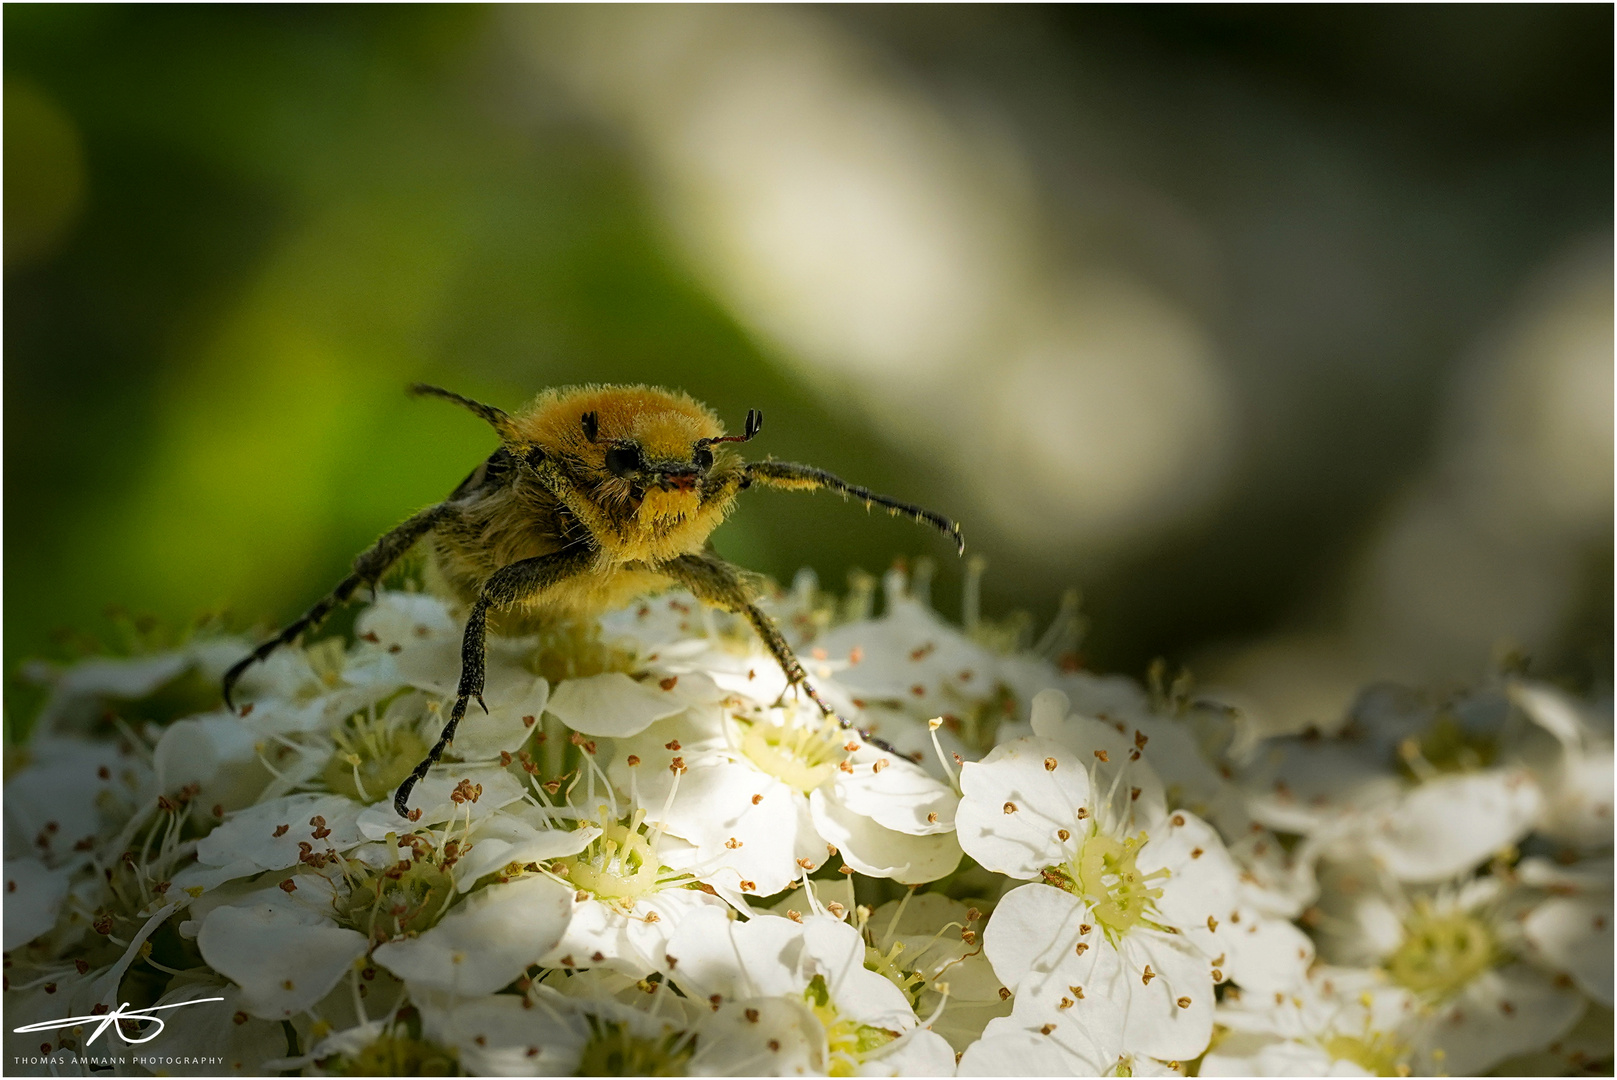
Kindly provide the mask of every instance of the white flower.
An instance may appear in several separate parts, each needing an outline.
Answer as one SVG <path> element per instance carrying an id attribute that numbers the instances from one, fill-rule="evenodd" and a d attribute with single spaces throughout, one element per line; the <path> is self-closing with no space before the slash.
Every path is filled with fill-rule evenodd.
<path id="1" fill-rule="evenodd" d="M 695 881 L 688 869 L 697 854 L 691 846 L 658 830 L 644 829 L 644 810 L 637 810 L 626 820 L 618 820 L 610 806 L 598 806 L 598 822 L 581 822 L 575 830 L 536 826 L 553 812 L 530 806 L 516 815 L 502 813 L 478 825 L 469 855 L 460 864 L 462 892 L 484 874 L 503 868 L 503 875 L 539 871 L 565 886 L 573 898 L 564 934 L 541 960 L 541 964 L 569 969 L 605 966 L 637 978 L 660 970 L 669 937 L 692 909 L 727 905 L 710 890 L 691 888 Z"/>
<path id="2" fill-rule="evenodd" d="M 1417 1062 L 1412 1042 L 1416 1013 L 1414 996 L 1405 988 L 1389 985 L 1373 971 L 1321 966 L 1312 971 L 1307 984 L 1286 995 L 1229 993 L 1218 1009 L 1217 1020 L 1223 1031 L 1200 1065 L 1200 1076 L 1374 1076 L 1407 1075 Z"/>
<path id="3" fill-rule="evenodd" d="M 1453 887 L 1419 889 L 1401 885 L 1367 863 L 1329 867 L 1322 877 L 1322 916 L 1318 921 L 1322 955 L 1333 962 L 1375 968 L 1385 984 L 1407 989 L 1418 1003 L 1420 1024 L 1409 1032 L 1422 1069 L 1463 1074 L 1483 1072 L 1507 1057 L 1544 1047 L 1577 1020 L 1584 1002 L 1574 989 L 1557 986 L 1549 976 L 1519 959 L 1525 950 L 1515 913 L 1523 910 L 1524 896 L 1495 877 L 1484 877 Z"/>
<path id="4" fill-rule="evenodd" d="M 830 916 L 808 916 L 799 922 L 770 915 L 740 922 L 713 908 L 692 912 L 669 943 L 666 974 L 690 998 L 709 1001 L 716 1009 L 731 1006 L 729 1026 L 738 1032 L 746 1029 L 735 1018 L 759 1032 L 749 1042 L 769 1050 L 753 1062 L 752 1073 L 773 1075 L 788 1071 L 772 1058 L 797 1046 L 807 1050 L 807 1061 L 795 1063 L 818 1075 L 952 1075 L 954 1055 L 944 1039 L 921 1027 L 904 994 L 889 980 L 865 967 L 865 944 L 857 931 Z"/>
<path id="5" fill-rule="evenodd" d="M 1524 839 L 1541 813 L 1542 797 L 1534 775 L 1501 737 L 1507 710 L 1499 695 L 1476 694 L 1434 706 L 1394 687 L 1376 687 L 1362 695 L 1341 738 L 1288 737 L 1265 744 L 1244 776 L 1253 816 L 1271 829 L 1310 836 L 1309 852 L 1343 861 L 1369 856 L 1402 881 L 1436 883 L 1475 869 L 1494 854 Z"/>
<path id="6" fill-rule="evenodd" d="M 863 873 L 908 882 L 930 881 L 953 870 L 961 854 L 953 836 L 954 793 L 910 762 L 865 743 L 853 732 L 806 709 L 776 709 L 742 715 L 718 708 L 691 709 L 620 741 L 609 775 L 620 789 L 631 791 L 651 821 L 696 845 L 703 879 L 733 891 L 769 896 L 824 863 L 834 847 L 848 865 Z"/>
<path id="7" fill-rule="evenodd" d="M 27 746 L 27 765 L 8 778 L 4 789 L 5 849 L 10 859 L 30 850 L 52 866 L 83 859 L 86 850 L 95 850 L 126 827 L 138 808 L 147 809 L 156 793 L 151 767 L 126 745 L 78 738 L 37 734 Z"/>
<path id="8" fill-rule="evenodd" d="M 1015 889 L 1000 899 L 984 934 L 987 954 L 1001 980 L 1017 994 L 1012 1017 L 997 1026 L 1043 1030 L 1079 1059 L 1110 1061 L 1123 1054 L 1187 1061 L 1203 1051 L 1211 1033 L 1215 981 L 1242 978 L 1243 968 L 1261 971 L 1272 943 L 1250 933 L 1258 913 L 1241 911 L 1235 872 L 1215 831 L 1186 811 L 1167 812 L 1160 782 L 1140 751 L 1147 740 L 1085 717 L 1066 715 L 1066 696 L 1051 690 L 1035 698 L 1032 723 L 1037 735 L 1000 745 L 981 762 L 964 766 L 958 823 L 962 847 L 986 868 L 1016 878 L 1044 881 Z"/>

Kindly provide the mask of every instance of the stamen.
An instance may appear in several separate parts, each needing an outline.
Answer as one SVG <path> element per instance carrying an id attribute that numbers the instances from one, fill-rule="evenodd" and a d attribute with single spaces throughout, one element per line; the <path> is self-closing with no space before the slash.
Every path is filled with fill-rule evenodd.
<path id="1" fill-rule="evenodd" d="M 947 757 L 942 750 L 937 732 L 943 721 L 941 717 L 937 717 L 928 721 L 929 734 L 936 753 L 948 779 L 950 787 L 959 795 L 960 789 L 956 780 L 956 776 L 950 765 Z"/>

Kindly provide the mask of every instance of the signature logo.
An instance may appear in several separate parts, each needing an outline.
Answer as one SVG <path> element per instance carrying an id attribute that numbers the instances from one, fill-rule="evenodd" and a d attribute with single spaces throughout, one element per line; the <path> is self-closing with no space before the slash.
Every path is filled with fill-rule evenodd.
<path id="1" fill-rule="evenodd" d="M 94 1032 L 85 1039 L 85 1046 L 93 1043 L 110 1027 L 118 1038 L 128 1046 L 148 1043 L 162 1033 L 167 1023 L 154 1013 L 223 1000 L 223 997 L 209 997 L 134 1010 L 126 1001 L 113 1012 L 72 1017 L 26 1025 L 12 1029 L 16 1033 L 31 1033 L 69 1028 L 88 1023 L 97 1023 Z M 155 1024 L 155 1028 L 138 1038 L 129 1037 L 117 1023 L 121 1020 L 146 1021 Z"/>

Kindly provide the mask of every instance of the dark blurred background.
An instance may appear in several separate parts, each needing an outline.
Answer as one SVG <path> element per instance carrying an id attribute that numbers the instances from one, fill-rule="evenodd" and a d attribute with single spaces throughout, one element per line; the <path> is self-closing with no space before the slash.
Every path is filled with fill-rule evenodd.
<path id="1" fill-rule="evenodd" d="M 736 425 L 750 406 L 770 417 L 758 452 L 807 461 L 955 515 L 987 565 L 984 610 L 1050 617 L 1065 586 L 1084 590 L 1087 665 L 1137 674 L 1157 655 L 1241 691 L 1278 726 L 1331 717 L 1366 678 L 1475 679 L 1509 653 L 1578 688 L 1610 693 L 1612 637 L 1612 7 L 577 7 L 5 6 L 5 666 L 60 653 L 57 628 L 96 633 L 109 603 L 176 622 L 228 608 L 239 623 L 286 620 L 337 580 L 354 553 L 408 512 L 442 497 L 493 446 L 482 424 L 402 389 L 424 379 L 513 409 L 544 385 L 638 380 L 683 387 Z M 939 605 L 953 612 L 963 569 L 940 539 L 825 497 L 756 493 L 716 537 L 722 553 L 783 580 L 808 564 L 831 586 L 904 555 L 939 559 Z"/>

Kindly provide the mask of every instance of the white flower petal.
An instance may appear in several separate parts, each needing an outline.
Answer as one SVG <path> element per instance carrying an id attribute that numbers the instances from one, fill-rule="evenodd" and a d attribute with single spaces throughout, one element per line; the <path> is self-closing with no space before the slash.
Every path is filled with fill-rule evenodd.
<path id="1" fill-rule="evenodd" d="M 1360 748 L 1336 740 L 1308 741 L 1292 738 L 1270 742 L 1242 775 L 1242 783 L 1251 796 L 1249 806 L 1254 819 L 1277 831 L 1307 835 L 1340 824 L 1345 814 L 1391 802 L 1401 790 L 1401 782 L 1378 763 L 1368 762 Z"/>
<path id="2" fill-rule="evenodd" d="M 835 797 L 828 796 L 822 788 L 811 793 L 808 803 L 817 835 L 837 847 L 845 862 L 859 872 L 874 877 L 891 878 L 903 883 L 918 884 L 939 879 L 953 872 L 962 857 L 962 851 L 952 832 L 930 835 L 914 835 L 888 829 L 840 804 Z"/>
<path id="3" fill-rule="evenodd" d="M 1603 898 L 1585 896 L 1549 898 L 1531 911 L 1522 923 L 1522 929 L 1529 943 L 1550 966 L 1569 975 L 1585 993 L 1609 1009 L 1613 1003 L 1613 910 L 1610 892 Z"/>
<path id="4" fill-rule="evenodd" d="M 1324 1050 L 1310 1044 L 1250 1033 L 1236 1032 L 1228 1035 L 1203 1058 L 1198 1075 L 1226 1077 L 1252 1076 L 1275 1077 L 1316 1076 L 1368 1076 L 1375 1075 L 1350 1062 L 1333 1060 Z"/>
<path id="5" fill-rule="evenodd" d="M 71 872 L 67 870 L 51 870 L 37 860 L 31 858 L 7 859 L 4 865 L 5 894 L 4 911 L 4 949 L 8 951 L 23 945 L 51 929 L 55 924 L 68 891 Z"/>
<path id="6" fill-rule="evenodd" d="M 956 1076 L 955 1052 L 947 1041 L 932 1031 L 921 1029 L 908 1034 L 894 1050 L 883 1052 L 879 1050 L 859 1064 L 856 1074 L 862 1076 Z"/>
<path id="7" fill-rule="evenodd" d="M 1041 738 L 1026 738 L 998 746 L 980 762 L 964 764 L 960 779 L 963 795 L 955 820 L 960 847 L 986 869 L 1016 878 L 1035 879 L 1044 868 L 1063 862 L 1065 856 L 1057 829 L 1074 830 L 1078 810 L 1092 802 L 1086 766 L 1069 747 Z M 1046 766 L 1051 760 L 1057 765 L 1053 771 Z"/>
<path id="8" fill-rule="evenodd" d="M 200 1003 L 177 1014 L 165 1011 L 161 1015 L 169 1021 L 153 1047 L 163 1058 L 161 1069 L 170 1076 L 260 1076 L 268 1072 L 265 1063 L 286 1054 L 286 1033 L 279 1021 L 236 1016 L 237 1012 L 246 1012 L 243 992 L 233 984 L 209 980 L 187 981 L 164 994 L 157 1003 L 158 1007 L 192 1001 Z M 205 998 L 222 997 L 223 1001 L 206 1002 Z"/>
<path id="9" fill-rule="evenodd" d="M 641 683 L 620 672 L 609 672 L 580 679 L 569 679 L 558 684 L 550 698 L 548 710 L 570 728 L 583 734 L 598 737 L 626 737 L 639 734 L 653 723 L 684 711 L 688 706 L 687 701 L 654 683 Z"/>
<path id="10" fill-rule="evenodd" d="M 1157 828 L 1151 831 L 1148 841 L 1138 854 L 1136 866 L 1147 874 L 1166 868 L 1170 876 L 1159 884 L 1163 895 L 1156 901 L 1165 923 L 1187 933 L 1205 933 L 1209 915 L 1219 922 L 1226 921 L 1230 912 L 1238 907 L 1238 875 L 1217 833 L 1201 819 L 1187 811 L 1175 811 Z M 1222 950 L 1214 947 L 1211 956 Z"/>
<path id="11" fill-rule="evenodd" d="M 1525 770 L 1494 769 L 1481 772 L 1439 777 L 1416 786 L 1381 818 L 1366 838 L 1367 849 L 1399 880 L 1414 882 L 1438 882 L 1474 868 L 1496 852 L 1519 841 L 1531 828 L 1540 806 L 1539 790 Z"/>
<path id="12" fill-rule="evenodd" d="M 467 995 L 488 994 L 505 987 L 552 949 L 564 933 L 572 905 L 572 889 L 546 877 L 536 876 L 489 886 L 467 897 L 434 926 L 414 938 L 385 943 L 374 950 L 375 961 L 411 984 Z"/>
<path id="13" fill-rule="evenodd" d="M 480 710 L 470 713 L 457 731 L 453 751 L 465 761 L 496 757 L 503 751 L 514 752 L 526 742 L 546 709 L 550 696 L 550 687 L 545 679 L 522 672 L 496 682 L 491 674 L 485 698 L 490 713 L 484 716 Z"/>
<path id="14" fill-rule="evenodd" d="M 678 887 L 660 890 L 639 899 L 626 910 L 619 902 L 608 903 L 594 898 L 575 903 L 563 938 L 541 961 L 544 965 L 586 967 L 602 965 L 639 979 L 664 968 L 671 934 L 698 908 L 714 907 L 727 912 L 727 905 L 719 897 L 697 890 Z M 562 964 L 563 957 L 573 960 L 571 965 Z"/>
<path id="15" fill-rule="evenodd" d="M 1053 970 L 1055 960 L 1078 940 L 1078 928 L 1087 915 L 1087 906 L 1077 897 L 1060 889 L 1042 884 L 1031 884 L 1018 887 L 1002 897 L 989 920 L 983 936 L 985 952 L 1001 984 L 1015 992 L 1021 982 L 1031 974 Z"/>
<path id="16" fill-rule="evenodd" d="M 1596 849 L 1610 845 L 1612 838 L 1614 793 L 1613 753 L 1610 743 L 1603 743 L 1586 752 L 1567 753 L 1562 761 L 1543 778 L 1544 806 L 1535 829 L 1551 840 L 1587 849 Z"/>
<path id="17" fill-rule="evenodd" d="M 727 912 L 713 907 L 690 912 L 668 942 L 666 973 L 688 996 L 701 1000 L 716 994 L 724 1000 L 801 994 L 809 979 L 800 973 L 803 935 L 802 926 L 786 919 L 760 918 L 744 922 L 728 918 Z"/>
<path id="18" fill-rule="evenodd" d="M 192 666 L 194 659 L 184 651 L 127 659 L 92 657 L 49 675 L 52 691 L 36 723 L 39 731 L 51 732 L 71 726 L 88 724 L 100 718 L 106 700 L 137 700 L 148 696 Z"/>
<path id="19" fill-rule="evenodd" d="M 908 760 L 898 759 L 873 749 L 856 754 L 854 773 L 838 771 L 831 781 L 834 800 L 851 813 L 869 818 L 886 829 L 913 835 L 926 835 L 953 831 L 955 812 L 959 799 L 949 787 L 931 777 L 922 769 Z M 885 760 L 889 763 L 879 771 L 870 771 L 867 759 Z"/>
<path id="20" fill-rule="evenodd" d="M 470 850 L 455 866 L 458 892 L 466 893 L 484 876 L 495 872 L 511 863 L 543 862 L 576 854 L 584 850 L 602 831 L 598 826 L 586 825 L 571 830 L 548 827 L 537 827 L 514 815 L 501 812 L 490 816 L 480 823 Z"/>
<path id="21" fill-rule="evenodd" d="M 49 864 L 76 857 L 77 846 L 117 832 L 136 799 L 149 800 L 154 794 L 150 768 L 111 744 L 72 737 L 41 736 L 34 739 L 27 750 L 32 763 L 7 779 L 4 790 L 5 849 L 15 857 L 28 850 L 40 855 Z"/>
<path id="22" fill-rule="evenodd" d="M 864 966 L 866 946 L 860 933 L 847 924 L 829 916 L 810 916 L 801 923 L 802 948 L 800 961 L 805 985 L 815 972 L 824 976 L 831 1000 L 841 1017 L 874 1027 L 900 1032 L 915 1026 L 916 1018 L 902 992 L 888 979 Z"/>
<path id="23" fill-rule="evenodd" d="M 298 865 L 300 858 L 299 842 L 309 843 L 314 851 L 345 851 L 366 841 L 357 824 L 363 806 L 343 796 L 307 793 L 291 795 L 261 803 L 232 814 L 198 842 L 197 852 L 198 862 L 220 867 L 250 860 L 261 870 L 280 870 Z M 330 834 L 322 838 L 313 835 L 323 827 L 312 824 L 315 817 L 322 817 Z"/>
<path id="24" fill-rule="evenodd" d="M 825 1075 L 827 1051 L 825 1030 L 801 998 L 759 997 L 723 1001 L 719 1008 L 700 1018 L 696 1050 L 689 1064 L 689 1076 L 780 1076 Z"/>
<path id="25" fill-rule="evenodd" d="M 423 1035 L 442 1046 L 455 1048 L 461 1068 L 469 1075 L 522 1076 L 572 1075 L 577 1071 L 580 1055 L 590 1036 L 585 1018 L 569 1008 L 534 1008 L 519 995 L 501 994 L 463 998 L 451 994 L 416 988 L 411 997 L 421 1012 Z"/>
<path id="26" fill-rule="evenodd" d="M 1032 719 L 1035 736 L 1060 744 L 1068 753 L 1057 755 L 1059 761 L 1075 753 L 1081 765 L 1090 772 L 1093 797 L 1099 800 L 1110 798 L 1115 817 L 1130 821 L 1129 831 L 1154 829 L 1166 810 L 1165 788 L 1141 745 L 1141 731 L 1120 718 L 1100 720 L 1073 713 L 1062 719 L 1054 717 L 1055 698 L 1046 698 L 1047 705 Z"/>
<path id="27" fill-rule="evenodd" d="M 1122 964 L 1108 993 L 1124 995 L 1127 1002 L 1127 1018 L 1123 1036 L 1126 1051 L 1163 1060 L 1190 1060 L 1201 1054 L 1210 1042 L 1216 1001 L 1207 956 L 1182 938 L 1135 929 L 1124 936 L 1121 944 Z M 1143 978 L 1148 963 L 1157 976 L 1147 984 Z"/>
<path id="28" fill-rule="evenodd" d="M 1576 991 L 1555 988 L 1543 974 L 1518 963 L 1486 972 L 1466 985 L 1459 997 L 1443 1005 L 1424 1031 L 1418 1045 L 1432 1071 L 1460 1075 L 1479 1075 L 1506 1058 L 1538 1049 L 1550 1044 L 1576 1022 L 1585 1004 Z"/>
<path id="29" fill-rule="evenodd" d="M 421 811 L 421 817 L 414 821 L 402 818 L 394 811 L 391 797 L 364 809 L 357 817 L 357 828 L 366 839 L 383 840 L 388 833 L 400 834 L 455 818 L 464 819 L 469 811 L 471 820 L 475 822 L 522 798 L 524 791 L 522 783 L 506 769 L 496 765 L 445 764 L 434 767 L 412 791 L 409 802 L 412 807 Z M 484 789 L 475 802 L 457 804 L 451 796 L 464 780 Z"/>
<path id="30" fill-rule="evenodd" d="M 1570 752 L 1581 748 L 1591 731 L 1591 726 L 1576 703 L 1565 694 L 1548 685 L 1514 680 L 1507 688 L 1507 694 L 1513 702 L 1520 706 L 1528 718 L 1555 737 Z"/>
<path id="31" fill-rule="evenodd" d="M 347 972 L 350 964 L 366 953 L 368 942 L 363 934 L 338 926 L 335 921 L 293 897 L 274 897 L 276 890 L 266 890 L 251 905 L 218 907 L 207 915 L 196 940 L 207 964 L 241 986 L 243 1007 L 249 1014 L 267 1019 L 284 1019 L 298 1014 L 325 996 Z"/>
<path id="32" fill-rule="evenodd" d="M 200 788 L 194 799 L 202 807 L 221 806 L 230 811 L 253 803 L 274 777 L 258 761 L 259 730 L 230 713 L 217 713 L 176 721 L 165 728 L 152 755 L 160 792 L 174 793 L 191 783 Z M 309 777 L 322 765 L 325 754 L 316 751 L 288 761 L 295 780 Z"/>
<path id="33" fill-rule="evenodd" d="M 754 883 L 746 892 L 761 896 L 774 895 L 802 874 L 799 858 L 818 868 L 827 858 L 825 844 L 814 828 L 806 798 L 776 778 L 729 754 L 722 739 L 721 714 L 692 709 L 634 738 L 621 741 L 608 774 L 619 788 L 635 791 L 651 827 L 662 823 L 671 834 L 696 844 L 703 879 L 723 888 L 739 889 L 742 881 Z M 678 791 L 670 804 L 666 798 L 676 782 L 669 765 L 677 755 L 686 766 L 677 778 Z M 639 765 L 628 765 L 630 755 L 639 759 Z"/>
<path id="34" fill-rule="evenodd" d="M 989 1023 L 983 1038 L 966 1049 L 957 1067 L 958 1076 L 1100 1076 L 1111 1063 L 1092 1053 L 1080 1056 L 1071 1052 L 1049 1035 L 1019 1025 L 1009 1018 L 1000 1018 Z"/>

